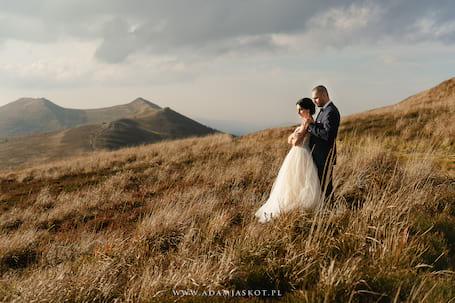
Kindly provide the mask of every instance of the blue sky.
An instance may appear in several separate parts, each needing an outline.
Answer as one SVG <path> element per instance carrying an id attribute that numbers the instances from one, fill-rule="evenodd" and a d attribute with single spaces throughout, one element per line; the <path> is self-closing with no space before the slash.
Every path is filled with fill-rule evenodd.
<path id="1" fill-rule="evenodd" d="M 344 115 L 398 102 L 409 96 L 454 76 L 455 58 L 455 1 L 387 0 L 383 1 L 235 0 L 228 1 L 200 0 L 187 1 L 167 0 L 99 0 L 95 1 L 81 0 L 31 0 L 27 1 L 0 1 L 0 106 L 22 97 L 45 97 L 61 106 L 72 108 L 94 108 L 126 103 L 140 96 L 216 127 L 229 127 L 239 133 L 298 122 L 294 104 L 299 98 L 311 95 L 311 88 L 319 84 L 326 85 L 332 98 Z"/>

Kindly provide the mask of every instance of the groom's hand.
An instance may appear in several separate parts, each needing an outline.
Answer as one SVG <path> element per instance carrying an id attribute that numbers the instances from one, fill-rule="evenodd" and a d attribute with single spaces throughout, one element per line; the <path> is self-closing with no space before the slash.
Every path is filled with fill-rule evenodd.
<path id="1" fill-rule="evenodd" d="M 303 127 L 305 131 L 307 131 L 310 124 L 314 123 L 314 119 L 311 117 L 307 119 L 305 119 L 305 121 L 303 123 L 302 127 Z"/>

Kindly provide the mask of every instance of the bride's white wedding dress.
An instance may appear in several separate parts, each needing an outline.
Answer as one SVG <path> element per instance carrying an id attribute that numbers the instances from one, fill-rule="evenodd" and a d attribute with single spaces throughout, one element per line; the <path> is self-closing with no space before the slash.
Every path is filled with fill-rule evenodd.
<path id="1" fill-rule="evenodd" d="M 322 201 L 317 169 L 313 161 L 309 144 L 310 135 L 308 133 L 300 145 L 292 147 L 286 156 L 279 171 L 278 175 L 273 184 L 270 195 L 267 201 L 256 211 L 255 215 L 262 224 L 278 216 L 278 215 L 299 207 L 308 210 L 314 210 L 321 206 Z"/>

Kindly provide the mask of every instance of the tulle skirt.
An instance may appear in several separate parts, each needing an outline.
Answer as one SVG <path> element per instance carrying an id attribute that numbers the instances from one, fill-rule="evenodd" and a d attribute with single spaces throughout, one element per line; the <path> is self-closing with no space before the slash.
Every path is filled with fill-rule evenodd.
<path id="1" fill-rule="evenodd" d="M 270 195 L 267 201 L 256 211 L 255 215 L 260 222 L 264 223 L 281 214 L 296 208 L 300 208 L 304 210 L 314 210 L 321 206 L 322 201 L 321 197 L 320 184 L 318 177 L 317 169 L 313 161 L 310 150 L 308 146 L 293 146 L 286 156 L 279 171 L 278 175 L 273 184 Z"/>

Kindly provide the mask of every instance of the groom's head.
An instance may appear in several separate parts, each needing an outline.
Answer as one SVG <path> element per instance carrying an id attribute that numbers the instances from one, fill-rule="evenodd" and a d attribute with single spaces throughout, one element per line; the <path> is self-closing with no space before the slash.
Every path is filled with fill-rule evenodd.
<path id="1" fill-rule="evenodd" d="M 328 92 L 325 86 L 321 85 L 317 85 L 319 86 L 314 87 L 312 91 L 312 97 L 313 101 L 318 107 L 322 107 L 330 100 L 329 97 Z"/>

